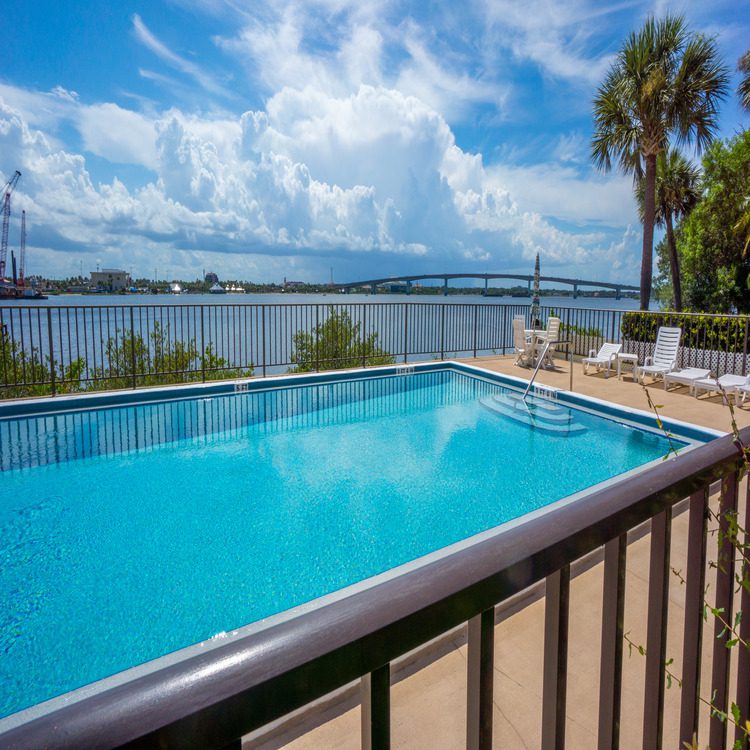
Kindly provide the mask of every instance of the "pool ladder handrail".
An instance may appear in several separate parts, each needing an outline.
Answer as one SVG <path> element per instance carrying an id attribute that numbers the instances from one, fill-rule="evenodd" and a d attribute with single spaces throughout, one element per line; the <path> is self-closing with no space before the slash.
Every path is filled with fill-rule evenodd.
<path id="1" fill-rule="evenodd" d="M 561 342 L 557 341 L 546 341 L 542 352 L 538 359 L 532 376 L 522 396 L 522 400 L 525 402 L 529 391 L 534 382 L 542 363 L 544 360 L 550 346 Z"/>

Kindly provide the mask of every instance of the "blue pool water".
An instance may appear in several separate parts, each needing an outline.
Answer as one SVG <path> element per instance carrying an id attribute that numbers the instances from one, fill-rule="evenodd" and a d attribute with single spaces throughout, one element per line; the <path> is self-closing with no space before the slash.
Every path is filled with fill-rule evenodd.
<path id="1" fill-rule="evenodd" d="M 514 518 L 668 453 L 665 437 L 562 407 L 580 429 L 572 434 L 533 429 L 486 406 L 504 395 L 502 386 L 449 370 L 398 377 L 374 378 L 260 392 L 34 417 L 0 420 L 0 716 L 164 654 L 258 620 L 389 569 Z"/>

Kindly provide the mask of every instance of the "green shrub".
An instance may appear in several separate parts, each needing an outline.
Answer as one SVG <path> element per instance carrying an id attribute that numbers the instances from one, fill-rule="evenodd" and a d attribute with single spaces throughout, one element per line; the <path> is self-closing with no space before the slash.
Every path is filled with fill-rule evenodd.
<path id="1" fill-rule="evenodd" d="M 292 372 L 309 372 L 317 370 L 343 369 L 359 367 L 366 365 L 394 364 L 395 358 L 377 346 L 378 333 L 374 333 L 363 337 L 361 331 L 361 323 L 353 323 L 350 316 L 346 311 L 336 312 L 334 307 L 330 305 L 327 319 L 315 327 L 312 332 L 298 331 L 293 338 L 293 349 L 291 360 L 295 365 L 288 370 Z"/>
<path id="2" fill-rule="evenodd" d="M 630 340 L 649 343 L 655 342 L 659 326 L 681 327 L 682 331 L 681 346 L 688 348 L 743 353 L 745 345 L 745 338 L 748 319 L 743 316 L 690 315 L 678 313 L 668 313 L 626 312 L 623 316 L 621 327 L 622 337 Z"/>

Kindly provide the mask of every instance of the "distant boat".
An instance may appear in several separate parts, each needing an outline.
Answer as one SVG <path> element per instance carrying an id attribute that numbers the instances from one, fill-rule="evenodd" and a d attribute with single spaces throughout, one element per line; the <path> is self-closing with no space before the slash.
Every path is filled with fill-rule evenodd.
<path id="1" fill-rule="evenodd" d="M 18 294 L 18 298 L 24 300 L 45 300 L 49 298 L 39 290 L 32 287 L 26 287 L 28 288 L 19 289 L 17 290 Z"/>
<path id="2" fill-rule="evenodd" d="M 5 300 L 24 300 L 28 301 L 37 300 L 44 300 L 49 299 L 42 292 L 32 287 L 18 287 L 4 281 L 0 283 L 0 299 Z"/>
<path id="3" fill-rule="evenodd" d="M 183 290 L 180 284 L 176 282 L 169 284 L 169 292 L 173 294 L 182 294 Z"/>
<path id="4" fill-rule="evenodd" d="M 243 288 L 244 287 L 231 285 L 232 286 L 227 287 L 227 292 L 231 294 L 245 294 L 246 292 L 247 291 Z"/>
<path id="5" fill-rule="evenodd" d="M 224 289 L 218 282 L 210 286 L 209 293 L 214 294 L 226 294 L 228 290 Z"/>

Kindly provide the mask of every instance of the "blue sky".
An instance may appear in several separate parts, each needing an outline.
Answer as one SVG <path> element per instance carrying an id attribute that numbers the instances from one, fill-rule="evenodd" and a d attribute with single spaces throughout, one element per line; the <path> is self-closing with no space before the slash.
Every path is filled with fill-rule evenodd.
<path id="1" fill-rule="evenodd" d="M 27 210 L 28 242 L 27 272 L 66 277 L 101 266 L 126 268 L 137 276 L 192 279 L 211 269 L 221 277 L 276 282 L 284 277 L 312 281 L 340 280 L 425 272 L 530 272 L 539 251 L 544 273 L 638 283 L 641 231 L 633 204 L 630 176 L 597 173 L 589 161 L 592 98 L 624 38 L 651 14 L 684 13 L 692 30 L 715 36 L 722 57 L 732 72 L 732 94 L 720 109 L 720 136 L 727 137 L 750 124 L 735 98 L 737 58 L 750 46 L 749 0 L 626 1 L 473 0 L 463 3 L 421 3 L 380 0 L 183 0 L 107 3 L 91 0 L 9 0 L 0 81 L 0 178 L 4 183 L 16 168 L 24 173 L 13 199 L 10 246 L 18 246 L 20 209 Z"/>

